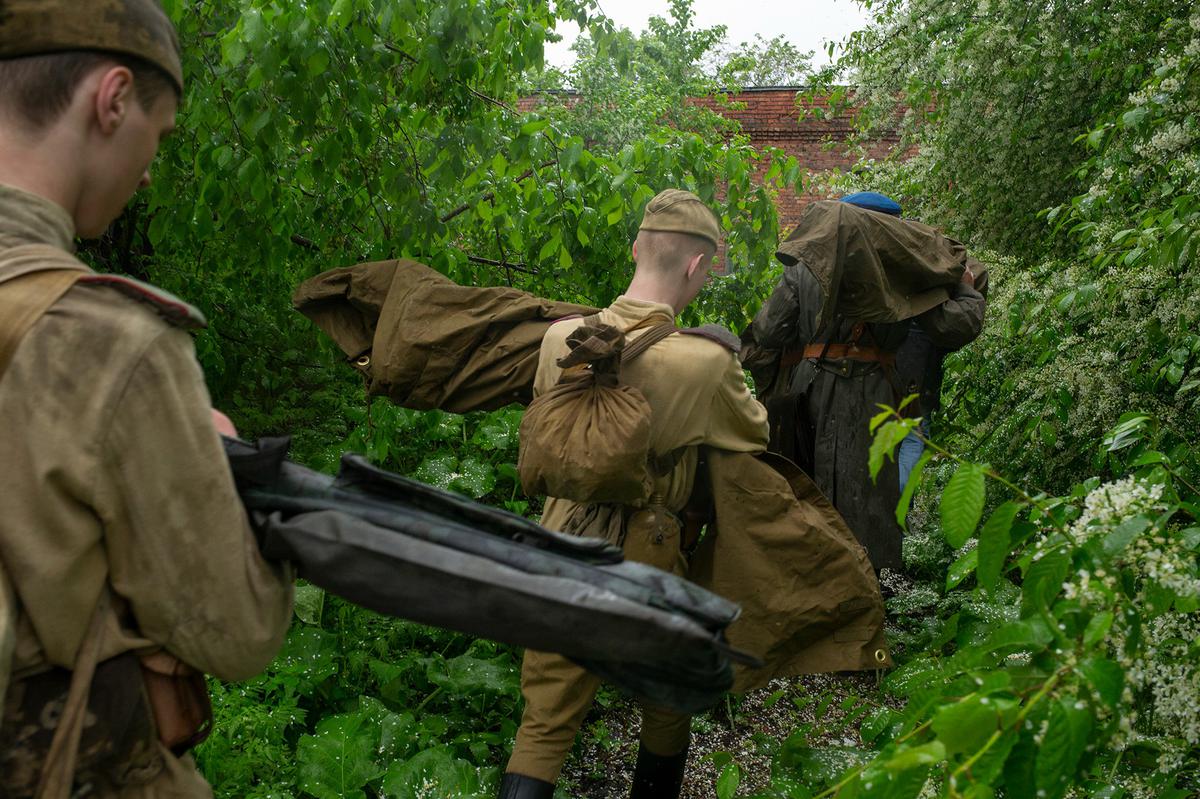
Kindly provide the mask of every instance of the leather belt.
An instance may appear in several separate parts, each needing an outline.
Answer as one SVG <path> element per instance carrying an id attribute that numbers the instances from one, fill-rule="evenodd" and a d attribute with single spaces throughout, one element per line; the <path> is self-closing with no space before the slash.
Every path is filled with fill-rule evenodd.
<path id="1" fill-rule="evenodd" d="M 878 363 L 887 366 L 895 366 L 896 353 L 875 347 L 838 343 L 815 343 L 806 345 L 803 349 L 795 349 L 784 352 L 781 359 L 781 365 L 785 367 L 793 366 L 805 360 L 848 360 Z"/>

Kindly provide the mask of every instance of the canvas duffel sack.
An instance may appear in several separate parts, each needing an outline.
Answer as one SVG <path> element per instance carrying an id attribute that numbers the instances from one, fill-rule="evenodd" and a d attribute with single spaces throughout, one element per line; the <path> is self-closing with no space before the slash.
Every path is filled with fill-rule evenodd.
<path id="1" fill-rule="evenodd" d="M 621 382 L 620 369 L 677 330 L 671 318 L 656 313 L 626 332 L 600 322 L 598 316 L 589 317 L 565 339 L 570 352 L 555 362 L 563 371 L 557 384 L 533 400 L 527 409 L 520 424 L 518 469 L 524 491 L 531 496 L 543 495 L 587 503 L 630 504 L 647 497 L 653 478 L 660 472 L 650 446 L 651 407 L 639 389 Z M 636 330 L 644 331 L 630 341 L 626 336 Z"/>

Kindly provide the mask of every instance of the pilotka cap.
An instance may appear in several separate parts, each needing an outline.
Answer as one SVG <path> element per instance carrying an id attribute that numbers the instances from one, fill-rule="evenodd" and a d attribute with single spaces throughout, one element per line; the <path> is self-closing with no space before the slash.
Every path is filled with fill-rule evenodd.
<path id="1" fill-rule="evenodd" d="M 715 248 L 720 246 L 720 227 L 716 216 L 696 194 L 678 189 L 667 189 L 652 198 L 646 207 L 640 230 L 683 233 L 701 237 L 712 243 Z"/>
<path id="2" fill-rule="evenodd" d="M 173 81 L 179 91 L 184 91 L 179 41 L 174 27 L 157 0 L 0 0 L 0 59 L 6 59 L 73 51 L 101 51 L 138 57 L 163 70 Z"/>

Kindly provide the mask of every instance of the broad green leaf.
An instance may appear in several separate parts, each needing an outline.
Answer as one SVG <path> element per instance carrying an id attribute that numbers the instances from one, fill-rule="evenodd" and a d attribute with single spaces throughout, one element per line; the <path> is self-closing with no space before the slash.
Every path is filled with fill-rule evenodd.
<path id="1" fill-rule="evenodd" d="M 1053 634 L 1042 618 L 1036 617 L 1005 624 L 992 633 L 985 641 L 982 649 L 999 654 L 1007 654 L 1014 651 L 1040 651 L 1054 639 Z"/>
<path id="2" fill-rule="evenodd" d="M 551 256 L 555 254 L 562 245 L 561 234 L 556 232 L 548 241 L 544 243 L 539 252 L 537 261 L 542 262 L 548 261 Z"/>
<path id="3" fill-rule="evenodd" d="M 1103 657 L 1093 657 L 1080 665 L 1079 670 L 1104 703 L 1114 710 L 1119 712 L 1121 697 L 1124 686 L 1124 672 L 1120 666 L 1113 661 Z"/>
<path id="4" fill-rule="evenodd" d="M 460 695 L 484 694 L 489 695 L 515 695 L 519 690 L 519 669 L 505 656 L 491 660 L 479 659 L 467 653 L 445 661 L 434 660 L 430 663 L 427 674 L 430 681 Z"/>
<path id="5" fill-rule="evenodd" d="M 1113 555 L 1120 554 L 1130 543 L 1144 532 L 1151 525 L 1152 520 L 1144 516 L 1139 515 L 1125 520 L 1118 525 L 1105 537 L 1103 545 L 1105 552 Z"/>
<path id="6" fill-rule="evenodd" d="M 359 799 L 366 796 L 363 787 L 370 781 L 383 774 L 383 767 L 375 761 L 375 751 L 378 746 L 380 735 L 379 726 L 372 724 L 368 714 L 361 711 L 326 717 L 318 725 L 314 735 L 305 735 L 300 738 L 296 752 L 300 788 L 320 799 Z"/>
<path id="7" fill-rule="evenodd" d="M 716 783 L 716 791 L 717 799 L 732 799 L 736 796 L 737 790 L 741 783 L 741 772 L 740 768 L 736 762 L 730 762 L 724 767 L 719 776 Z"/>
<path id="8" fill-rule="evenodd" d="M 951 478 L 943 494 L 940 506 L 943 534 L 948 544 L 956 549 L 964 545 L 973 533 L 981 517 L 985 498 L 985 477 L 982 467 L 973 463 L 963 463 Z"/>
<path id="9" fill-rule="evenodd" d="M 946 759 L 946 747 L 939 739 L 918 746 L 903 748 L 883 764 L 888 771 L 895 773 L 919 767 L 935 765 Z"/>
<path id="10" fill-rule="evenodd" d="M 477 797 L 483 795 L 484 782 L 479 771 L 470 762 L 456 758 L 448 748 L 437 748 L 424 751 L 409 760 L 394 762 L 388 767 L 382 783 L 383 795 L 389 799 L 423 799 L 427 797 Z"/>
<path id="11" fill-rule="evenodd" d="M 946 589 L 949 590 L 957 586 L 973 572 L 977 567 L 979 552 L 978 548 L 974 548 L 961 556 L 951 565 L 948 571 L 946 581 Z"/>
<path id="12" fill-rule="evenodd" d="M 873 481 L 877 479 L 879 472 L 882 468 L 885 459 L 894 460 L 894 451 L 919 421 L 906 419 L 886 422 L 876 430 L 869 452 L 869 472 Z"/>
<path id="13" fill-rule="evenodd" d="M 1104 640 L 1115 621 L 1115 615 L 1110 611 L 1103 611 L 1090 619 L 1084 631 L 1083 642 L 1085 646 L 1092 647 Z"/>
<path id="14" fill-rule="evenodd" d="M 1008 501 L 1001 505 L 991 514 L 980 532 L 978 551 L 978 583 L 984 588 L 990 590 L 995 588 L 1010 550 L 1010 531 L 1017 514 L 1023 506 L 1013 501 Z"/>
<path id="15" fill-rule="evenodd" d="M 468 456 L 459 462 L 456 474 L 450 480 L 448 487 L 475 499 L 480 499 L 489 493 L 495 488 L 497 475 L 496 470 L 490 463 L 474 456 Z"/>
<path id="16" fill-rule="evenodd" d="M 319 587 L 310 584 L 296 585 L 294 592 L 294 611 L 297 618 L 306 624 L 315 625 L 320 624 L 324 602 L 325 592 Z"/>
<path id="17" fill-rule="evenodd" d="M 974 696 L 940 708 L 933 716 L 931 726 L 944 746 L 947 754 L 973 753 L 980 749 L 1001 725 L 1000 709 L 993 698 Z"/>
<path id="18" fill-rule="evenodd" d="M 550 125 L 550 121 L 546 119 L 534 119 L 522 125 L 520 129 L 520 135 L 529 136 L 539 132 L 545 129 Z"/>
<path id="19" fill-rule="evenodd" d="M 1037 757 L 1035 770 L 1038 796 L 1048 799 L 1062 799 L 1072 784 L 1075 771 L 1088 740 L 1092 726 L 1091 713 L 1083 703 L 1067 696 L 1051 704 L 1046 728 Z"/>
<path id="20" fill-rule="evenodd" d="M 1062 590 L 1062 586 L 1070 567 L 1070 560 L 1067 554 L 1060 549 L 1046 551 L 1040 558 L 1034 559 L 1024 574 L 1024 582 L 1022 588 L 1022 614 L 1029 614 L 1041 608 L 1050 606 L 1054 599 Z"/>

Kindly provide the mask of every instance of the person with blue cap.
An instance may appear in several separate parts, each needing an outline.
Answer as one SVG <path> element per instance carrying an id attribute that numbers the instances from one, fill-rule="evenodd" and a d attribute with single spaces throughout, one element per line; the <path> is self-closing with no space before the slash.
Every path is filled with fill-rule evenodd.
<path id="1" fill-rule="evenodd" d="M 776 252 L 785 267 L 784 275 L 750 327 L 757 347 L 772 353 L 769 370 L 754 374 L 771 419 L 772 449 L 797 460 L 843 516 L 877 569 L 902 570 L 901 531 L 894 516 L 903 483 L 897 462 L 887 461 L 873 482 L 868 466 L 872 438 L 868 424 L 881 405 L 896 407 L 911 393 L 920 397 L 904 409 L 906 414 L 926 417 L 937 405 L 943 355 L 970 343 L 982 330 L 987 282 L 986 266 L 967 255 L 963 245 L 916 221 L 901 218 L 901 205 L 884 194 L 864 190 L 832 201 L 810 203 L 795 230 Z M 910 470 L 920 453 L 916 436 L 901 455 Z"/>

